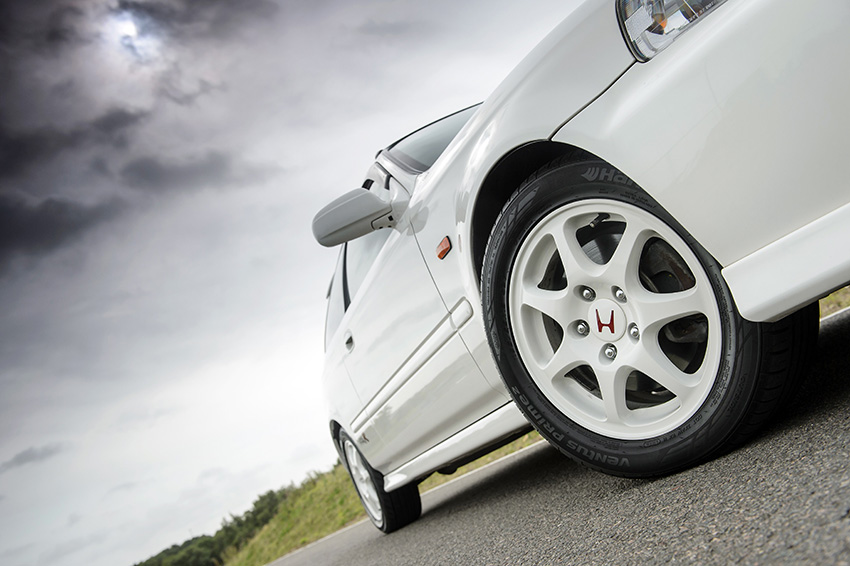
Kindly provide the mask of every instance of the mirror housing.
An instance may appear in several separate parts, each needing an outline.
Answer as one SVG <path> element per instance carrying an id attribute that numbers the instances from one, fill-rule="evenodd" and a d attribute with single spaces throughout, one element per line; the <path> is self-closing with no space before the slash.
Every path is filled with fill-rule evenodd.
<path id="1" fill-rule="evenodd" d="M 312 228 L 314 236 L 318 243 L 326 247 L 332 247 L 365 235 L 374 230 L 394 226 L 392 203 L 384 201 L 377 195 L 364 188 L 358 188 L 344 194 L 330 203 L 319 211 L 313 219 Z"/>

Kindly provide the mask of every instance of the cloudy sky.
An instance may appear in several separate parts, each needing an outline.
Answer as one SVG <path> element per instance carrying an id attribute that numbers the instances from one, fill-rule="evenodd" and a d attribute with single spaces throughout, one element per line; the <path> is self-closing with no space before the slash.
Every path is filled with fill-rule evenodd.
<path id="1" fill-rule="evenodd" d="M 360 183 L 376 150 L 424 123 L 484 99 L 513 66 L 573 7 L 575 1 L 433 0 L 426 2 L 379 0 L 34 0 L 0 3 L 0 564 L 9 565 L 131 565 L 191 536 L 214 532 L 228 513 L 243 513 L 259 493 L 303 479 L 309 470 L 327 470 L 337 458 L 328 439 L 320 393 L 324 297 L 336 254 L 313 243 L 309 221 L 325 202 Z"/>

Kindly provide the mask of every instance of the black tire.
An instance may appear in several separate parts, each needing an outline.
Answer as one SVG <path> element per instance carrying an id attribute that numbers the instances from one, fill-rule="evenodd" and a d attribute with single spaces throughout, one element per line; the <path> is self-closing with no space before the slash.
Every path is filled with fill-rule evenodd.
<path id="1" fill-rule="evenodd" d="M 417 484 L 408 484 L 388 493 L 384 489 L 383 476 L 367 462 L 353 440 L 345 432 L 341 430 L 339 441 L 349 474 L 368 517 L 377 528 L 386 533 L 390 533 L 411 523 L 421 516 L 421 501 Z"/>
<path id="2" fill-rule="evenodd" d="M 619 476 L 642 477 L 666 474 L 697 464 L 745 441 L 791 396 L 817 334 L 817 304 L 811 305 L 774 324 L 756 324 L 741 318 L 721 273 L 721 266 L 661 206 L 623 174 L 600 160 L 573 162 L 559 159 L 538 171 L 517 190 L 501 212 L 488 242 L 482 273 L 482 298 L 488 341 L 507 388 L 520 409 L 543 436 L 567 456 L 594 469 Z M 633 301 L 629 293 L 615 295 L 620 287 L 609 284 L 586 259 L 615 274 L 614 257 L 626 275 L 622 287 L 637 296 L 670 300 L 693 290 L 715 305 L 671 321 L 661 317 L 651 333 L 630 322 L 626 334 L 615 335 L 615 310 L 620 334 L 629 320 L 638 321 L 650 302 Z M 575 262 L 573 274 L 564 266 L 558 242 L 548 243 L 548 230 L 565 232 L 588 257 Z M 637 226 L 666 226 L 658 236 L 635 240 L 628 262 L 616 254 L 621 246 L 626 254 L 630 244 L 619 246 L 631 221 Z M 598 346 L 600 357 L 560 374 L 566 355 L 558 352 L 595 352 Z M 667 358 L 653 374 L 638 371 L 626 358 L 645 361 L 660 351 Z M 561 293 L 557 303 L 522 299 L 539 291 Z M 573 222 L 593 220 L 572 233 Z M 587 312 L 587 320 L 566 313 Z M 580 303 L 590 297 L 586 312 Z"/>

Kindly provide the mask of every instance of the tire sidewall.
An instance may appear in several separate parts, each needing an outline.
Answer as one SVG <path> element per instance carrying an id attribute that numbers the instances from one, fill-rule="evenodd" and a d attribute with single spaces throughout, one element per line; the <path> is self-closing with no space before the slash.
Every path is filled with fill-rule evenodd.
<path id="1" fill-rule="evenodd" d="M 519 408 L 544 437 L 568 456 L 592 468 L 622 476 L 645 476 L 669 473 L 694 464 L 712 455 L 735 430 L 742 420 L 755 390 L 758 373 L 758 327 L 740 317 L 716 260 L 653 199 L 626 176 L 601 160 L 550 166 L 524 183 L 504 208 L 491 233 L 482 270 L 482 297 L 488 341 L 504 382 Z M 509 287 L 514 262 L 523 243 L 534 227 L 552 212 L 566 205 L 591 198 L 609 199 L 633 205 L 657 217 L 674 230 L 693 251 L 711 284 L 721 320 L 721 358 L 715 381 L 705 401 L 687 421 L 665 434 L 641 440 L 622 440 L 604 436 L 578 425 L 557 409 L 542 393 L 525 367 L 514 339 L 508 305 Z"/>

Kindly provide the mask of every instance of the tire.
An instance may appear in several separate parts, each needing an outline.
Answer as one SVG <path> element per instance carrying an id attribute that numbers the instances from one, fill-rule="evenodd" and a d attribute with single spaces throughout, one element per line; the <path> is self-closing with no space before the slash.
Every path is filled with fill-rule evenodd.
<path id="1" fill-rule="evenodd" d="M 345 432 L 341 431 L 339 440 L 349 473 L 362 504 L 369 518 L 376 527 L 385 533 L 389 533 L 399 529 L 418 519 L 421 513 L 421 501 L 417 484 L 409 484 L 390 492 L 384 491 L 382 474 L 371 467 L 362 455 L 354 442 Z"/>
<path id="2" fill-rule="evenodd" d="M 596 470 L 627 477 L 644 477 L 667 474 L 696 464 L 744 442 L 791 396 L 817 331 L 817 305 L 811 305 L 775 324 L 756 324 L 741 318 L 717 262 L 663 208 L 622 173 L 597 159 L 573 163 L 560 159 L 541 169 L 518 189 L 504 207 L 490 235 L 482 272 L 482 298 L 488 341 L 507 388 L 520 409 L 545 438 L 567 456 Z"/>

